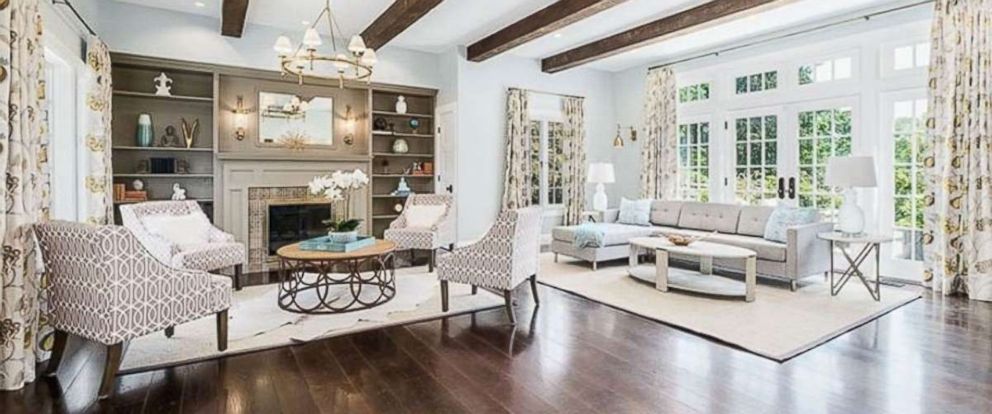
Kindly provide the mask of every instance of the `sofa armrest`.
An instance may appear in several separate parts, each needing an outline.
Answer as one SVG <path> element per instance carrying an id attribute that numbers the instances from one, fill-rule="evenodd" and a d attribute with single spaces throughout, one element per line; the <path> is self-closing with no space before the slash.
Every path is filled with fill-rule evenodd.
<path id="1" fill-rule="evenodd" d="M 835 223 L 825 222 L 794 226 L 787 229 L 787 275 L 791 278 L 797 280 L 810 275 L 828 271 L 830 259 L 829 242 L 818 237 L 819 233 L 832 231 Z"/>
<path id="2" fill-rule="evenodd" d="M 619 209 L 608 209 L 603 212 L 603 223 L 616 223 L 619 217 Z"/>

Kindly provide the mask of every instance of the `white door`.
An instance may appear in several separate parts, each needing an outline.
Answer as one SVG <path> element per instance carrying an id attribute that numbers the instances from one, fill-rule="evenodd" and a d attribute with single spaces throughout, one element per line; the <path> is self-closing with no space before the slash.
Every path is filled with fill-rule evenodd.
<path id="1" fill-rule="evenodd" d="M 457 103 L 450 103 L 437 108 L 436 141 L 437 150 L 436 154 L 437 168 L 435 180 L 436 184 L 435 191 L 439 193 L 448 193 L 455 194 L 458 188 L 457 183 Z"/>
<path id="2" fill-rule="evenodd" d="M 795 201 L 799 207 L 810 207 L 818 209 L 826 220 L 832 220 L 841 203 L 841 198 L 838 192 L 825 184 L 827 159 L 836 156 L 847 156 L 856 152 L 856 142 L 855 137 L 859 136 L 855 117 L 857 100 L 852 98 L 842 98 L 807 102 L 796 105 L 789 111 L 790 117 L 795 126 L 787 140 L 793 144 L 788 155 L 790 167 L 787 173 L 787 191 L 790 195 L 795 192 Z"/>
<path id="3" fill-rule="evenodd" d="M 922 241 L 924 184 L 922 174 L 922 147 L 926 133 L 927 98 L 925 88 L 883 94 L 881 98 L 881 129 L 877 156 L 879 191 L 878 215 L 880 223 L 879 231 L 894 236 L 894 242 L 882 246 L 882 266 L 887 276 L 916 281 L 920 280 L 922 273 Z"/>
<path id="4" fill-rule="evenodd" d="M 788 158 L 780 155 L 788 152 L 788 143 L 783 139 L 782 107 L 768 107 L 735 112 L 728 114 L 724 125 L 727 132 L 723 159 L 728 161 L 722 175 L 726 178 L 724 189 L 723 200 L 738 204 L 759 205 L 774 205 L 780 202 L 788 202 L 795 197 L 790 198 L 787 189 L 785 170 L 789 169 Z"/>

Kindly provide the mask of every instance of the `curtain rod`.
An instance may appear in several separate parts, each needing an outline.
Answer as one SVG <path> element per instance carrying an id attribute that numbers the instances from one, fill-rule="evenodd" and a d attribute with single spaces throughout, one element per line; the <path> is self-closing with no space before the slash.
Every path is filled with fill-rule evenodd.
<path id="1" fill-rule="evenodd" d="M 67 0 L 52 0 L 52 5 L 62 5 L 67 7 L 73 14 L 76 18 L 85 28 L 92 36 L 97 36 L 96 32 L 92 28 L 85 20 L 71 3 Z"/>
<path id="2" fill-rule="evenodd" d="M 554 92 L 543 91 L 539 90 L 523 88 L 512 88 L 522 90 L 528 92 L 549 95 L 553 95 L 557 96 L 574 98 L 585 99 L 585 97 L 583 96 L 565 94 Z"/>
<path id="3" fill-rule="evenodd" d="M 777 36 L 752 42 L 730 47 L 712 52 L 705 53 L 673 61 L 652 66 L 648 68 L 648 71 L 678 64 L 713 56 L 719 56 L 720 54 L 750 47 L 769 42 L 780 40 L 837 26 L 862 20 L 866 21 L 874 17 L 917 7 L 926 4 L 932 3 L 936 0 L 926 0 L 871 13 L 826 24 L 795 32 L 787 33 Z"/>

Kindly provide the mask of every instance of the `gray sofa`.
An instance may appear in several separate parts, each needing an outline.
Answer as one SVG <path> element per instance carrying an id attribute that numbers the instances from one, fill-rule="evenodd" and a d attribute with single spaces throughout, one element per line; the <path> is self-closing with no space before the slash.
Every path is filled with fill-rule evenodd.
<path id="1" fill-rule="evenodd" d="M 553 229 L 551 249 L 557 262 L 559 254 L 590 261 L 595 271 L 598 262 L 630 257 L 628 239 L 661 234 L 706 235 L 714 231 L 720 232 L 709 237 L 709 241 L 747 248 L 757 252 L 757 271 L 759 276 L 768 277 L 789 281 L 794 291 L 799 279 L 812 275 L 826 273 L 829 268 L 829 243 L 816 237 L 818 233 L 833 230 L 833 223 L 824 222 L 792 227 L 787 230 L 787 244 L 763 239 L 766 223 L 774 208 L 761 206 L 746 206 L 726 204 L 655 200 L 652 204 L 650 219 L 652 226 L 642 226 L 616 223 L 619 210 L 608 210 L 604 215 L 604 239 L 602 247 L 578 247 L 573 244 L 577 226 L 561 226 Z M 728 270 L 743 271 L 744 261 L 726 261 L 716 260 L 713 265 Z M 675 259 L 690 260 L 676 256 Z"/>

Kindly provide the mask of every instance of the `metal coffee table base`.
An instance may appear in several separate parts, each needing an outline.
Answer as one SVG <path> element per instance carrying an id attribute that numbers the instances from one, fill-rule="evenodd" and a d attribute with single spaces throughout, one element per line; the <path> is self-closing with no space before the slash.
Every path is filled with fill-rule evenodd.
<path id="1" fill-rule="evenodd" d="M 280 258 L 280 278 L 278 305 L 284 310 L 296 313 L 317 314 L 345 313 L 367 309 L 383 304 L 391 300 L 396 295 L 394 254 L 391 252 L 384 255 L 342 260 L 297 260 Z M 301 296 L 305 296 L 306 305 L 301 304 Z M 367 276 L 362 275 L 362 269 L 366 269 Z M 345 285 L 348 289 L 334 289 Z M 344 273 L 335 273 L 335 270 L 344 270 Z"/>

